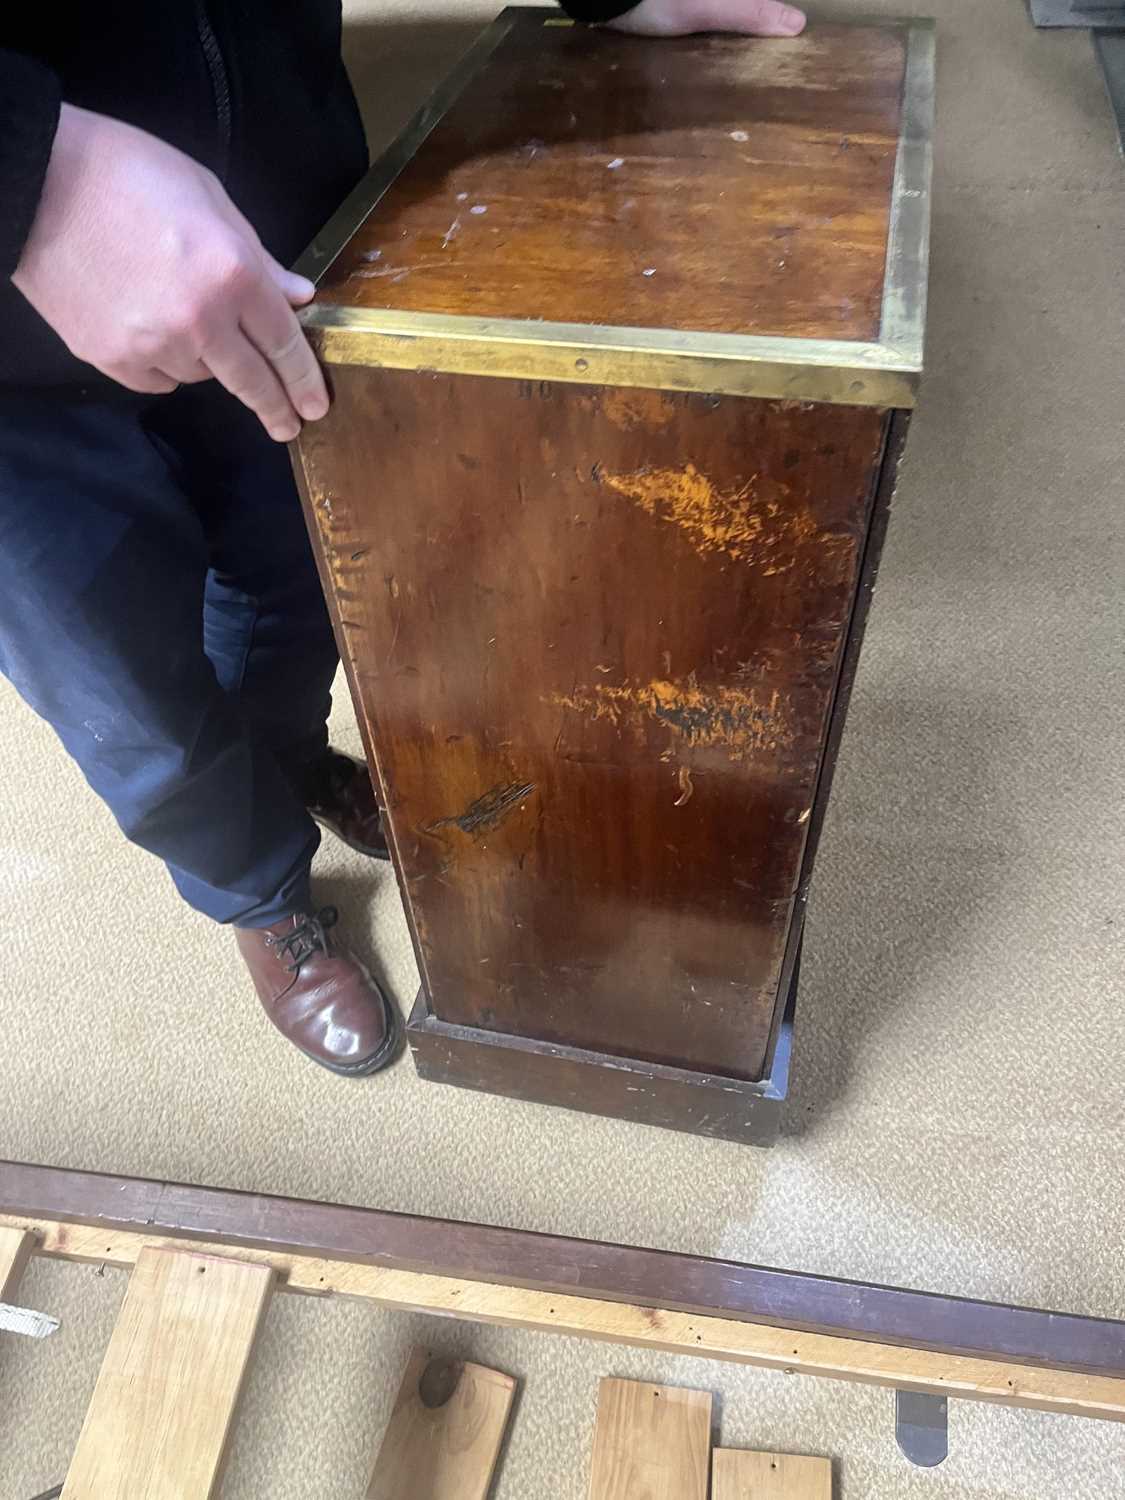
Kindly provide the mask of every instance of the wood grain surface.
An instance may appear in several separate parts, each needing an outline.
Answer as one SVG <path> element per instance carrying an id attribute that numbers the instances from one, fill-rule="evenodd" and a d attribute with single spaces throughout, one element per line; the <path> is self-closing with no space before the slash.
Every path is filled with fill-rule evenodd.
<path id="1" fill-rule="evenodd" d="M 712 1456 L 712 1500 L 832 1500 L 832 1464 L 829 1458 L 800 1456 L 716 1448 Z"/>
<path id="2" fill-rule="evenodd" d="M 789 1037 L 782 1038 L 769 1079 L 751 1083 L 722 1075 L 667 1067 L 476 1028 L 458 1027 L 429 1015 L 425 995 L 420 995 L 408 1021 L 407 1034 L 415 1069 L 423 1079 L 582 1112 L 762 1147 L 775 1145 L 780 1129 L 788 1067 Z"/>
<path id="3" fill-rule="evenodd" d="M 420 150 L 327 276 L 319 300 L 349 306 L 582 323 L 841 339 L 878 337 L 892 180 L 900 121 L 905 52 L 901 31 L 891 26 L 814 24 L 799 38 L 762 40 L 724 35 L 658 41 L 548 25 L 536 14 L 522 18 Z"/>
<path id="4" fill-rule="evenodd" d="M 0 1301 L 13 1301 L 16 1297 L 18 1287 L 28 1260 L 34 1248 L 34 1240 L 25 1230 L 11 1227 L 0 1227 Z"/>
<path id="5" fill-rule="evenodd" d="M 274 1280 L 272 1267 L 155 1247 L 140 1252 L 104 1359 L 62 1493 L 62 1500 L 207 1500 L 216 1493 L 226 1446 L 247 1367 Z"/>
<path id="6" fill-rule="evenodd" d="M 1016 1396 L 1038 1366 L 1105 1377 L 1106 1404 L 1117 1409 L 1111 1393 L 1125 1391 L 1125 1321 L 986 1302 L 689 1255 L 355 1207 L 0 1161 L 0 1225 L 34 1232 L 48 1255 L 114 1263 L 116 1234 L 124 1236 L 120 1264 L 130 1264 L 145 1244 L 176 1238 L 281 1258 L 276 1263 L 303 1266 L 303 1290 L 345 1289 L 343 1268 L 408 1271 L 452 1280 L 449 1288 L 467 1301 L 477 1281 L 525 1287 L 554 1296 L 624 1303 L 664 1311 L 648 1323 L 659 1339 L 667 1329 L 670 1311 L 682 1313 L 686 1348 L 693 1316 L 776 1326 L 774 1331 L 824 1334 L 836 1345 L 854 1339 L 933 1350 L 940 1357 L 925 1369 L 941 1371 L 941 1359 L 973 1355 L 974 1382 L 1004 1394 L 1006 1365 L 1021 1367 L 1008 1383 Z M 999 1384 L 994 1388 L 979 1367 L 993 1362 Z M 786 1339 L 769 1345 L 784 1360 Z M 860 1366 L 869 1355 L 859 1348 L 854 1359 Z M 1071 1396 L 1083 1387 L 1080 1381 L 1067 1384 Z M 330 1275 L 317 1262 L 337 1268 Z"/>
<path id="7" fill-rule="evenodd" d="M 380 785 L 432 1012 L 442 1021 L 753 1081 L 763 1073 L 842 650 L 850 623 L 888 419 L 876 410 L 360 369 L 336 369 L 333 411 L 301 439 L 305 489 L 345 655 Z"/>
<path id="8" fill-rule="evenodd" d="M 589 1500 L 707 1500 L 711 1431 L 712 1393 L 604 1377 L 600 1383 L 591 1464 Z"/>
<path id="9" fill-rule="evenodd" d="M 388 1309 L 450 1317 L 494 1326 L 521 1328 L 624 1346 L 759 1367 L 790 1376 L 800 1374 L 933 1393 L 941 1396 L 1118 1422 L 1125 1421 L 1125 1365 L 1118 1375 L 1084 1373 L 1050 1364 L 1030 1364 L 884 1343 L 847 1335 L 812 1334 L 717 1316 L 491 1282 L 474 1281 L 280 1249 L 240 1249 L 223 1240 L 172 1240 L 160 1233 L 57 1224 L 42 1220 L 31 1222 L 47 1256 L 81 1263 L 130 1267 L 145 1249 L 174 1245 L 203 1254 L 221 1248 L 224 1255 L 268 1265 L 282 1278 L 282 1289 L 300 1295 L 355 1298 Z M 1072 1332 L 1097 1344 L 1103 1320 L 1071 1318 Z"/>
<path id="10" fill-rule="evenodd" d="M 509 1375 L 477 1364 L 436 1357 L 423 1347 L 413 1349 L 374 1468 L 365 1500 L 485 1500 L 494 1474 L 515 1395 L 516 1381 Z"/>

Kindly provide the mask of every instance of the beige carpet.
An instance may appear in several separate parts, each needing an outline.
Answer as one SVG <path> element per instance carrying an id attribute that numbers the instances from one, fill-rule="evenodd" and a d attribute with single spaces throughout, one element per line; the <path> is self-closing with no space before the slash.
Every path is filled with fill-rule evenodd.
<path id="1" fill-rule="evenodd" d="M 51 738 L 5 687 L 0 697 L 0 938 L 3 980 L 0 1154 L 23 1159 L 321 1197 L 688 1250 L 974 1295 L 1125 1317 L 1125 919 L 1121 875 L 1125 831 L 1122 478 L 1125 177 L 1087 36 L 1033 32 L 1019 0 L 945 0 L 940 8 L 940 101 L 928 379 L 908 453 L 813 895 L 790 1133 L 772 1154 L 420 1085 L 407 1061 L 386 1078 L 356 1085 L 317 1071 L 270 1034 L 249 996 L 228 938 L 181 910 L 160 868 L 123 844 Z M 889 1392 L 291 1298 L 275 1300 L 235 1441 L 223 1500 L 358 1500 L 409 1342 L 420 1337 L 513 1371 L 524 1387 L 496 1495 L 502 1500 L 584 1497 L 596 1379 L 611 1372 L 715 1389 L 725 1443 L 833 1455 L 844 1500 L 1107 1500 L 1125 1494 L 1125 1427 L 961 1404 L 952 1411 L 951 1456 L 938 1472 L 913 1471 L 896 1453 Z M 7 1339 L 0 1348 L 0 1500 L 25 1500 L 62 1477 L 124 1282 L 119 1273 L 37 1265 L 25 1297 L 64 1316 L 64 1333 L 43 1346 Z M 348 42 L 377 142 L 461 47 L 487 8 L 415 16 L 372 5 Z M 392 877 L 337 848 L 324 849 L 318 875 L 405 1007 L 417 980 Z M 350 710 L 339 702 L 337 738 L 356 744 Z"/>

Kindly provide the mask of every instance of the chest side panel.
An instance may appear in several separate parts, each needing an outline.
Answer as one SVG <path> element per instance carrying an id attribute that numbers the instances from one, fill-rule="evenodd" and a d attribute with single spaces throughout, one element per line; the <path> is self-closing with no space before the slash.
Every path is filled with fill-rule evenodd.
<path id="1" fill-rule="evenodd" d="M 342 636 L 376 756 L 431 1004 L 440 1019 L 553 1042 L 754 1078 L 762 1068 L 844 637 L 848 627 L 887 417 L 872 410 L 348 368 L 336 370 L 334 410 L 301 440 L 310 506 L 322 543 Z"/>

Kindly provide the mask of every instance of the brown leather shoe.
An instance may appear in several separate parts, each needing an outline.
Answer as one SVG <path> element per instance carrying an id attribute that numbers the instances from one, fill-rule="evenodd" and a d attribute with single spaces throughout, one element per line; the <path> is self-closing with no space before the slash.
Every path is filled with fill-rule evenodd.
<path id="1" fill-rule="evenodd" d="M 378 1071 L 393 1059 L 400 1035 L 397 1012 L 366 969 L 350 953 L 336 951 L 327 933 L 339 916 L 335 908 L 327 906 L 317 914 L 295 913 L 267 928 L 236 928 L 237 942 L 266 1013 L 277 1029 L 312 1060 L 341 1075 L 362 1076 Z"/>
<path id="2" fill-rule="evenodd" d="M 356 851 L 374 858 L 389 859 L 390 855 L 383 829 L 380 811 L 366 763 L 330 748 L 309 769 L 303 787 L 306 805 L 312 817 Z"/>

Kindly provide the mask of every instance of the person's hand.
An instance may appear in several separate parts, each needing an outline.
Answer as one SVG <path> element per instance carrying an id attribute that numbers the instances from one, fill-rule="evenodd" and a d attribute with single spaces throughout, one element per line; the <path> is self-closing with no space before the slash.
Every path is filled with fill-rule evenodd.
<path id="1" fill-rule="evenodd" d="M 642 0 L 636 7 L 608 24 L 613 29 L 638 35 L 659 36 L 679 36 L 702 32 L 728 32 L 770 37 L 796 36 L 804 29 L 806 18 L 802 11 L 779 0 Z"/>
<path id="2" fill-rule="evenodd" d="M 302 420 L 323 417 L 329 401 L 321 372 L 293 311 L 313 297 L 313 283 L 292 274 L 271 257 L 212 172 L 154 136 L 111 118 L 64 105 L 35 220 L 12 281 L 75 355 L 133 391 L 159 393 L 213 377 L 256 413 L 271 437 L 284 442 L 296 436 Z"/>

